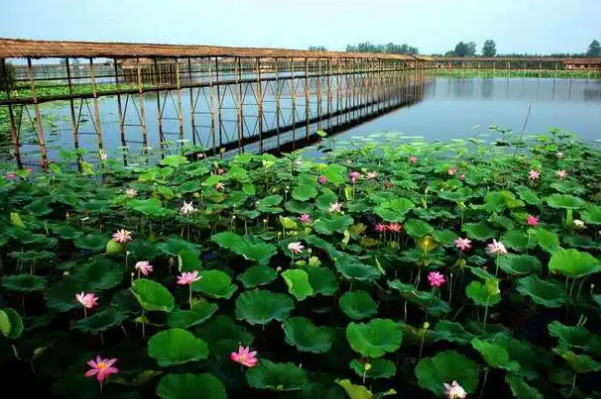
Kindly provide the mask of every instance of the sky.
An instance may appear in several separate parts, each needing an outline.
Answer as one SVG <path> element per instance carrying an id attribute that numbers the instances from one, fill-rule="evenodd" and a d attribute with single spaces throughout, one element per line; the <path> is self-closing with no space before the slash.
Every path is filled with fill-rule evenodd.
<path id="1" fill-rule="evenodd" d="M 322 45 L 331 50 L 344 50 L 346 45 L 366 41 L 374 43 L 406 43 L 418 47 L 423 54 L 443 53 L 454 48 L 458 41 L 475 41 L 479 52 L 485 39 L 495 39 L 498 53 L 525 53 L 536 54 L 584 52 L 593 39 L 601 40 L 601 0 L 163 0 L 0 0 L 0 37 L 54 40 L 78 40 L 264 47 L 305 49 L 311 45 Z"/>

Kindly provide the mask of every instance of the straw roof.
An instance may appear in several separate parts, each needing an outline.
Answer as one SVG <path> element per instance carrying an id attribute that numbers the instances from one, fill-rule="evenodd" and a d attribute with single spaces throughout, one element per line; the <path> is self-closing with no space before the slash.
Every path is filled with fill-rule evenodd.
<path id="1" fill-rule="evenodd" d="M 182 45 L 160 44 L 97 42 L 62 41 L 48 41 L 0 38 L 0 58 L 45 58 L 78 57 L 84 58 L 97 57 L 117 58 L 144 57 L 154 58 L 177 57 L 205 57 L 209 56 L 232 57 L 277 57 L 288 58 L 292 57 L 327 58 L 361 58 L 411 60 L 420 59 L 411 55 L 389 54 L 355 53 L 277 49 L 210 46 L 200 45 Z"/>

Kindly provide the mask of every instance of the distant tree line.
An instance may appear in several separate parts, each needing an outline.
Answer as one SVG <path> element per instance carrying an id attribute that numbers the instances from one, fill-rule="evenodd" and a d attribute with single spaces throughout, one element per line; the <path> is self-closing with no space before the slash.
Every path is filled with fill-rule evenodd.
<path id="1" fill-rule="evenodd" d="M 374 44 L 370 42 L 362 42 L 356 45 L 347 45 L 346 50 L 347 52 L 360 53 L 378 53 L 401 54 L 419 54 L 419 50 L 417 47 L 411 46 L 407 44 L 396 44 L 391 42 L 387 44 Z"/>
<path id="2" fill-rule="evenodd" d="M 559 53 L 540 55 L 536 54 L 533 56 L 544 57 L 569 58 L 596 57 L 601 57 L 601 46 L 598 40 L 593 40 L 584 53 L 576 53 L 572 54 L 568 53 Z M 448 51 L 443 55 L 453 57 L 472 57 L 477 55 L 476 42 L 466 42 L 460 41 L 453 50 Z M 493 57 L 497 56 L 496 44 L 494 40 L 490 39 L 485 41 L 482 47 L 481 55 L 485 57 Z M 520 54 L 513 53 L 509 54 L 504 54 L 501 56 L 518 58 L 523 57 L 532 57 L 534 54 Z"/>
<path id="3" fill-rule="evenodd" d="M 326 47 L 325 46 L 321 46 L 317 45 L 319 46 L 309 46 L 308 50 L 311 51 L 327 51 Z"/>
<path id="4" fill-rule="evenodd" d="M 5 63 L 5 68 L 0 67 L 0 90 L 10 89 L 10 90 L 14 89 L 15 85 L 15 69 L 13 65 L 9 63 Z"/>

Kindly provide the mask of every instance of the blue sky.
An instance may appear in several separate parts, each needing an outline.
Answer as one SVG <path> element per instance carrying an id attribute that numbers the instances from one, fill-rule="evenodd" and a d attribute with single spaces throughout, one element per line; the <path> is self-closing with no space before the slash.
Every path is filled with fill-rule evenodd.
<path id="1" fill-rule="evenodd" d="M 43 39 L 142 42 L 267 47 L 306 48 L 310 45 L 323 45 L 332 50 L 343 50 L 347 44 L 361 41 L 407 43 L 418 47 L 422 53 L 441 53 L 453 48 L 458 41 L 476 41 L 479 52 L 483 41 L 489 38 L 495 39 L 499 53 L 522 53 L 583 52 L 594 38 L 601 40 L 601 0 L 163 0 L 0 0 L 0 37 Z"/>

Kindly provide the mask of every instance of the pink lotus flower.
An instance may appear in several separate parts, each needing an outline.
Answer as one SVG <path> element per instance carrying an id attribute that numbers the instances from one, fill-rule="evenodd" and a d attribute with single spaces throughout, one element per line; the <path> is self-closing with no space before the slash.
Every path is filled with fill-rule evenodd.
<path id="1" fill-rule="evenodd" d="M 456 174 L 457 170 L 456 166 L 448 169 L 448 175 L 452 176 Z"/>
<path id="2" fill-rule="evenodd" d="M 82 292 L 75 295 L 76 300 L 85 308 L 83 309 L 91 309 L 98 305 L 98 297 L 96 296 L 92 293 L 86 293 Z"/>
<path id="3" fill-rule="evenodd" d="M 27 168 L 27 170 L 26 168 L 27 172 L 31 173 L 33 170 L 32 168 Z"/>
<path id="4" fill-rule="evenodd" d="M 337 202 L 330 204 L 329 212 L 341 212 L 342 210 L 342 205 L 344 204 Z"/>
<path id="5" fill-rule="evenodd" d="M 291 252 L 295 254 L 299 254 L 303 251 L 304 247 L 300 242 L 293 242 L 289 244 L 288 243 L 288 248 Z"/>
<path id="6" fill-rule="evenodd" d="M 380 233 L 386 232 L 388 228 L 388 226 L 384 224 L 379 223 L 375 225 L 375 230 Z"/>
<path id="7" fill-rule="evenodd" d="M 117 362 L 117 358 L 109 359 L 103 359 L 99 356 L 97 356 L 95 361 L 93 360 L 88 361 L 87 364 L 92 368 L 85 373 L 85 377 L 91 377 L 96 376 L 96 379 L 102 384 L 103 380 L 109 378 L 111 374 L 116 374 L 120 371 L 115 367 L 112 366 Z"/>
<path id="8" fill-rule="evenodd" d="M 250 347 L 243 347 L 240 345 L 237 352 L 231 352 L 231 360 L 235 362 L 239 363 L 249 368 L 255 367 L 259 361 L 256 357 L 257 351 L 250 351 Z"/>
<path id="9" fill-rule="evenodd" d="M 492 255 L 504 255 L 508 253 L 503 243 L 499 242 L 494 239 L 493 238 L 493 242 L 487 246 L 487 252 Z"/>
<path id="10" fill-rule="evenodd" d="M 467 395 L 466 391 L 456 382 L 458 381 L 453 381 L 450 385 L 446 383 L 443 384 L 445 389 L 445 394 L 448 399 L 464 399 L 468 396 Z"/>
<path id="11" fill-rule="evenodd" d="M 102 161 L 106 161 L 108 158 L 108 154 L 107 154 L 103 152 L 100 153 L 100 158 Z"/>
<path id="12" fill-rule="evenodd" d="M 472 241 L 470 239 L 466 238 L 459 238 L 454 241 L 457 248 L 461 250 L 461 251 L 465 251 L 471 249 L 471 245 Z"/>
<path id="13" fill-rule="evenodd" d="M 410 156 L 409 159 L 409 163 L 412 164 L 416 164 L 418 160 L 419 159 L 415 156 Z"/>
<path id="14" fill-rule="evenodd" d="M 146 276 L 151 273 L 153 272 L 153 267 L 154 266 L 150 265 L 149 261 L 140 261 L 135 264 L 135 268 L 138 272 L 138 276 L 140 273 Z"/>
<path id="15" fill-rule="evenodd" d="M 321 175 L 323 176 L 320 176 L 318 180 L 320 184 L 326 184 L 327 182 L 327 177 L 325 175 Z"/>
<path id="16" fill-rule="evenodd" d="M 128 241 L 132 241 L 131 232 L 127 230 L 123 229 L 119 230 L 117 230 L 117 232 L 113 234 L 113 241 L 117 242 L 118 243 L 127 243 Z"/>
<path id="17" fill-rule="evenodd" d="M 568 173 L 566 171 L 562 170 L 560 171 L 556 171 L 556 176 L 560 178 L 561 179 L 566 179 L 568 175 Z"/>
<path id="18" fill-rule="evenodd" d="M 465 179 L 466 175 L 465 173 L 464 173 L 460 175 L 459 179 L 462 181 Z"/>
<path id="19" fill-rule="evenodd" d="M 443 285 L 446 281 L 445 276 L 442 274 L 438 272 L 430 272 L 428 275 L 428 279 L 431 286 L 434 287 L 439 287 Z"/>
<path id="20" fill-rule="evenodd" d="M 392 232 L 399 233 L 402 231 L 402 225 L 398 223 L 389 223 L 388 227 L 387 225 L 388 230 Z"/>
<path id="21" fill-rule="evenodd" d="M 527 217 L 527 221 L 528 225 L 535 227 L 536 226 L 539 224 L 539 218 L 535 216 L 531 215 L 528 215 Z"/>
<path id="22" fill-rule="evenodd" d="M 6 173 L 6 177 L 7 179 L 12 181 L 16 180 L 17 175 L 15 173 L 9 172 L 10 173 Z"/>
<path id="23" fill-rule="evenodd" d="M 531 180 L 538 180 L 540 176 L 540 171 L 534 170 L 530 170 L 528 174 L 528 178 Z"/>
<path id="24" fill-rule="evenodd" d="M 227 171 L 223 168 L 219 168 L 217 169 L 217 173 L 218 175 L 222 175 Z"/>
<path id="25" fill-rule="evenodd" d="M 361 174 L 358 172 L 354 171 L 350 173 L 349 176 L 351 183 L 355 183 L 361 178 Z"/>
<path id="26" fill-rule="evenodd" d="M 196 271 L 190 272 L 182 272 L 181 275 L 177 277 L 177 284 L 182 285 L 190 285 L 195 282 L 202 280 L 202 276 L 199 276 L 199 272 L 195 270 Z"/>
<path id="27" fill-rule="evenodd" d="M 311 221 L 310 215 L 306 214 L 302 214 L 299 219 L 301 223 L 310 223 Z"/>
<path id="28" fill-rule="evenodd" d="M 377 178 L 378 173 L 374 171 L 372 172 L 368 172 L 366 173 L 366 177 L 368 180 L 372 180 Z"/>
<path id="29" fill-rule="evenodd" d="M 126 191 L 126 195 L 131 198 L 136 197 L 138 194 L 137 190 L 136 190 L 132 188 L 128 188 Z"/>

